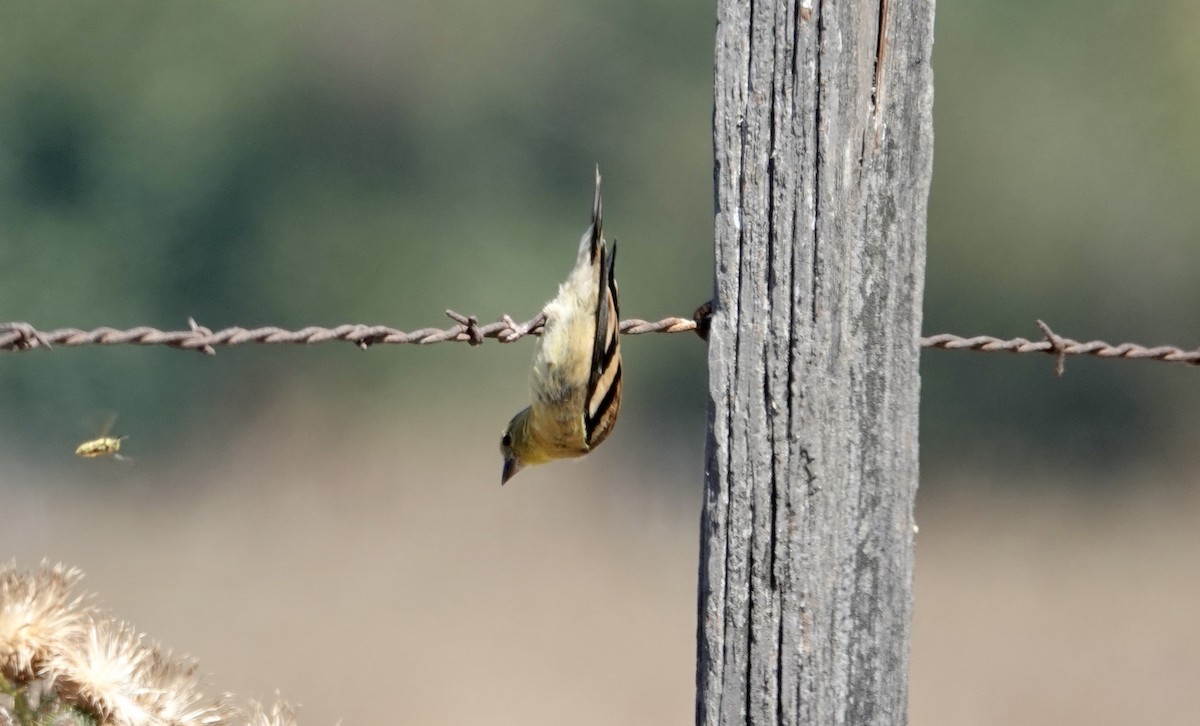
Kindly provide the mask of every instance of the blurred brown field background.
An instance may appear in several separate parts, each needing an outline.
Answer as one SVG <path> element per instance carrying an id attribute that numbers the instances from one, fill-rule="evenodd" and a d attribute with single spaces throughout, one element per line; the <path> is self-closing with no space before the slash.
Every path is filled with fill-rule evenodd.
<path id="1" fill-rule="evenodd" d="M 58 349 L 0 356 L 0 555 L 31 568 L 44 558 L 81 567 L 103 604 L 171 648 L 198 658 L 213 690 L 299 702 L 301 723 L 679 724 L 692 722 L 696 570 L 706 389 L 704 344 L 690 335 L 626 338 L 627 388 L 620 427 L 587 459 L 529 470 L 501 489 L 497 436 L 523 402 L 532 343 L 355 349 L 351 346 L 223 348 L 215 359 L 163 348 Z M 606 230 L 622 244 L 618 272 L 627 317 L 685 315 L 710 296 L 712 219 L 711 86 L 714 7 L 686 2 L 457 2 L 0 4 L 0 318 L 51 327 L 229 325 L 379 323 L 406 329 L 447 323 L 441 310 L 526 319 L 553 294 L 588 218 L 593 163 L 605 174 Z M 1190 690 L 1200 679 L 1200 491 L 1195 427 L 1200 371 L 1171 363 L 1071 360 L 1058 380 L 1050 357 L 926 351 L 923 355 L 922 460 L 910 719 L 916 724 L 1193 724 L 1200 717 Z M 935 50 L 937 143 L 931 210 L 925 331 L 1036 337 L 1035 317 L 1073 338 L 1197 345 L 1200 255 L 1200 6 L 1187 0 L 1007 2 L 940 3 Z M 132 462 L 76 460 L 70 452 L 114 414 Z"/>

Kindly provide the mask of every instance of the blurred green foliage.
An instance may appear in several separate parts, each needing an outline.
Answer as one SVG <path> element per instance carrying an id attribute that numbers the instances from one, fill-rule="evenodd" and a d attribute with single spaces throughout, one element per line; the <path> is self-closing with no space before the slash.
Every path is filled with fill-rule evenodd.
<path id="1" fill-rule="evenodd" d="M 1196 347 L 1200 322 L 1196 279 L 1200 266 L 1200 142 L 1194 121 L 1200 109 L 1200 50 L 1194 41 L 1200 15 L 1194 3 L 1161 0 L 1133 5 L 1111 2 L 990 2 L 939 3 L 935 47 L 935 174 L 931 193 L 925 331 L 1040 338 L 1034 319 L 1045 319 L 1061 336 Z M 1016 459 L 1053 459 L 1066 466 L 1106 468 L 1141 458 L 1167 456 L 1194 446 L 1184 426 L 1199 402 L 1196 369 L 1148 363 L 1068 359 L 1065 378 L 1055 379 L 1050 359 L 1021 360 L 930 351 L 923 355 L 923 455 L 927 471 L 979 454 L 1002 468 Z"/>
<path id="2" fill-rule="evenodd" d="M 553 294 L 588 218 L 591 165 L 599 163 L 605 178 L 607 228 L 620 242 L 623 312 L 641 318 L 689 314 L 711 291 L 711 87 L 713 8 L 710 3 L 665 2 L 376 3 L 3 3 L 0 11 L 0 319 L 29 321 L 41 328 L 150 325 L 182 329 L 189 314 L 208 327 L 367 322 L 409 328 L 443 324 L 445 307 L 491 319 L 503 312 L 529 317 Z M 935 56 L 937 141 L 930 224 L 925 330 L 1037 337 L 1034 318 L 1043 317 L 1063 335 L 1194 346 L 1200 323 L 1194 280 L 1200 262 L 1200 135 L 1200 54 L 1194 41 L 1200 13 L 1188 0 L 999 3 L 970 0 L 939 5 Z M 308 350 L 224 349 L 214 361 L 177 351 L 108 348 L 5 356 L 0 371 L 3 425 L 33 449 L 114 410 L 139 421 L 152 447 L 172 447 L 182 419 L 212 412 L 240 416 L 293 380 L 330 392 L 330 400 L 411 412 L 435 405 L 465 406 L 482 395 L 519 403 L 530 349 L 518 347 L 355 350 L 347 345 Z M 923 358 L 925 464 L 935 468 L 967 452 L 996 458 L 1043 456 L 1103 464 L 1188 443 L 1172 435 L 1197 404 L 1196 371 L 1149 363 L 1069 361 L 1066 379 L 1054 380 L 1051 361 L 934 351 Z M 630 393 L 655 426 L 695 420 L 705 408 L 704 352 L 689 340 L 640 339 L 628 345 Z"/>
<path id="3" fill-rule="evenodd" d="M 221 3 L 200 5 L 118 2 L 104 5 L 5 4 L 0 11 L 0 318 L 29 320 L 41 328 L 150 325 L 177 330 L 190 315 L 209 327 L 368 322 L 406 328 L 447 325 L 445 307 L 491 319 L 506 311 L 522 319 L 538 311 L 569 267 L 590 211 L 592 165 L 599 163 L 606 179 L 607 229 L 622 242 L 621 279 L 628 313 L 653 318 L 689 311 L 711 291 L 710 77 L 712 12 L 684 3 L 590 5 L 583 3 Z M 69 437 L 88 433 L 80 423 L 114 410 L 151 432 L 150 447 L 171 446 L 188 417 L 226 400 L 247 409 L 271 395 L 273 385 L 299 378 L 349 401 L 385 386 L 410 412 L 446 395 L 444 391 L 403 392 L 405 380 L 437 371 L 463 403 L 497 388 L 515 406 L 523 397 L 530 350 L 528 345 L 469 349 L 351 348 L 223 350 L 215 361 L 175 351 L 72 350 L 37 356 L 6 356 L 0 375 L 9 427 L 35 442 L 66 425 Z M 643 394 L 667 403 L 678 393 L 677 377 L 703 392 L 703 349 L 694 341 L 686 361 L 676 366 L 666 346 L 644 345 Z"/>

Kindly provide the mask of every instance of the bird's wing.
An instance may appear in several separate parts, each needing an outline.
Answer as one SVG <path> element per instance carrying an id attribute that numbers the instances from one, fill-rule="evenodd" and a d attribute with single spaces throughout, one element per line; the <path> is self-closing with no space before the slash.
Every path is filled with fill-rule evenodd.
<path id="1" fill-rule="evenodd" d="M 600 245 L 599 274 L 595 330 L 589 376 L 585 396 L 584 424 L 585 428 L 585 440 L 589 447 L 597 445 L 605 438 L 615 422 L 620 401 L 622 367 L 619 346 L 619 305 L 614 270 L 616 246 L 614 241 L 611 251 Z"/>

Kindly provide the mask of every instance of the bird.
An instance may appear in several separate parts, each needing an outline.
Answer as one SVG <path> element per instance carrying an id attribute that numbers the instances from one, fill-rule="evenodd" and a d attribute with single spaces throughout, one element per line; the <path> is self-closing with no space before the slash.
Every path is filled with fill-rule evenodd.
<path id="1" fill-rule="evenodd" d="M 575 265 L 553 299 L 545 305 L 539 318 L 543 321 L 542 335 L 537 343 L 530 377 L 531 403 L 512 418 L 502 436 L 500 449 L 504 459 L 501 484 L 506 483 L 523 468 L 559 459 L 584 456 L 606 439 L 616 422 L 621 402 L 622 366 L 619 344 L 619 301 L 614 271 L 616 240 L 610 250 L 603 237 L 601 179 L 597 165 L 591 223 L 581 238 Z"/>

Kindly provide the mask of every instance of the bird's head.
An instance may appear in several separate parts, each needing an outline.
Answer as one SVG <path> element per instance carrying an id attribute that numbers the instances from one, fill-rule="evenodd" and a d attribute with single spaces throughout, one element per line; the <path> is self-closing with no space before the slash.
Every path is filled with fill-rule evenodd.
<path id="1" fill-rule="evenodd" d="M 528 431 L 528 419 L 530 412 L 530 408 L 525 408 L 513 417 L 502 436 L 500 444 L 500 451 L 504 460 L 501 484 L 504 484 L 529 463 L 530 453 L 530 445 Z"/>
<path id="2" fill-rule="evenodd" d="M 546 463 L 554 458 L 548 446 L 543 443 L 545 436 L 540 436 L 531 418 L 531 410 L 527 407 L 514 416 L 508 425 L 501 439 L 500 448 L 504 461 L 501 484 L 505 483 L 519 471 L 527 466 Z"/>

